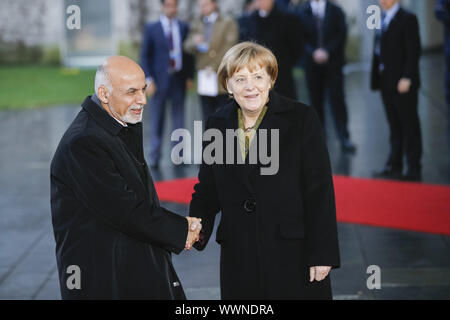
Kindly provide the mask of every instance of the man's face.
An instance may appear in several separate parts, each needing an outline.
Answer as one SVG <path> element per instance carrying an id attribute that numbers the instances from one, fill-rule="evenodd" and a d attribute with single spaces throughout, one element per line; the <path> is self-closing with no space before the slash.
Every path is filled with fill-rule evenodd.
<path id="1" fill-rule="evenodd" d="M 145 76 L 143 71 L 135 67 L 135 70 L 121 74 L 114 72 L 111 73 L 111 84 L 113 89 L 109 96 L 109 100 L 108 105 L 113 115 L 124 122 L 134 124 L 142 121 L 143 109 L 146 103 L 146 97 L 145 93 L 146 85 Z"/>
<path id="2" fill-rule="evenodd" d="M 177 4 L 177 0 L 165 0 L 162 6 L 162 10 L 165 16 L 169 18 L 170 19 L 175 18 L 175 17 L 177 14 L 177 9 L 178 11 Z"/>
<path id="3" fill-rule="evenodd" d="M 383 10 L 388 10 L 394 6 L 398 1 L 399 0 L 379 0 L 380 6 L 381 6 Z"/>
<path id="4" fill-rule="evenodd" d="M 275 0 L 256 0 L 256 6 L 258 10 L 262 10 L 268 12 L 269 12 L 272 10 L 274 3 Z"/>
<path id="5" fill-rule="evenodd" d="M 216 10 L 216 4 L 211 0 L 199 0 L 198 3 L 202 16 L 208 16 Z"/>

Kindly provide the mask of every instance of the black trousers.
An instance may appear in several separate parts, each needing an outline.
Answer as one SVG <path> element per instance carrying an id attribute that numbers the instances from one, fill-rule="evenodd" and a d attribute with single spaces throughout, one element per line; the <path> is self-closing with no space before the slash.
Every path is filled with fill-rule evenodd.
<path id="1" fill-rule="evenodd" d="M 344 80 L 341 66 L 322 66 L 314 65 L 306 68 L 306 77 L 308 89 L 312 106 L 314 107 L 324 127 L 325 127 L 325 114 L 324 110 L 325 94 L 328 94 L 333 118 L 338 136 L 341 141 L 349 139 L 347 106 L 346 106 L 344 92 Z"/>
<path id="2" fill-rule="evenodd" d="M 214 97 L 208 96 L 200 96 L 200 97 L 202 108 L 203 121 L 205 125 L 209 116 L 214 113 L 217 109 L 227 103 L 228 99 L 228 95 L 226 94 L 218 94 L 220 95 Z"/>
<path id="3" fill-rule="evenodd" d="M 382 89 L 382 96 L 385 110 L 390 130 L 390 141 L 391 149 L 387 165 L 400 172 L 403 168 L 403 157 L 405 154 L 409 172 L 421 172 L 422 140 L 421 131 L 418 113 L 418 89 L 412 89 L 406 94 L 401 94 L 395 91 Z"/>

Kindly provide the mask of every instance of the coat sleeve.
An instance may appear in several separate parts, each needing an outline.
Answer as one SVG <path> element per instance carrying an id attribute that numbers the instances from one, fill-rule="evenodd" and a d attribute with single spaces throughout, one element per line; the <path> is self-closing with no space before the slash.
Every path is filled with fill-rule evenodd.
<path id="1" fill-rule="evenodd" d="M 327 44 L 326 43 L 325 48 L 332 56 L 337 50 L 341 50 L 341 48 L 346 45 L 345 44 L 347 37 L 347 29 L 346 20 L 344 12 L 340 9 L 336 9 L 336 22 L 337 22 L 335 26 L 333 26 L 334 30 L 334 34 L 331 41 Z"/>
<path id="2" fill-rule="evenodd" d="M 106 148 L 103 147 L 101 141 L 95 141 L 96 137 L 83 137 L 75 140 L 71 143 L 64 157 L 65 163 L 74 194 L 85 207 L 101 222 L 131 237 L 143 242 L 153 244 L 178 254 L 184 249 L 188 231 L 188 223 L 184 217 L 168 211 L 155 204 L 151 204 L 148 200 L 140 198 L 129 186 L 116 167 Z"/>
<path id="3" fill-rule="evenodd" d="M 239 38 L 239 28 L 237 23 L 235 19 L 230 18 L 226 18 L 226 27 L 223 34 L 221 35 L 222 39 L 220 47 L 217 48 L 217 57 L 223 57 L 226 53 L 226 52 L 238 42 Z M 220 65 L 222 59 L 216 61 L 215 65 L 212 65 L 213 69 L 217 71 Z"/>
<path id="4" fill-rule="evenodd" d="M 306 212 L 307 256 L 307 261 L 309 266 L 331 266 L 336 268 L 340 266 L 340 260 L 337 231 L 335 199 L 331 167 L 323 130 L 320 122 L 315 112 L 311 107 L 307 107 L 305 112 L 304 121 L 302 129 L 301 148 L 302 159 L 301 160 L 301 181 Z"/>
<path id="5" fill-rule="evenodd" d="M 198 52 L 197 49 L 197 45 L 195 44 L 194 37 L 198 34 L 203 34 L 202 30 L 200 30 L 201 22 L 202 21 L 194 20 L 191 24 L 188 33 L 187 37 L 183 45 L 183 47 L 186 53 L 190 54 L 195 56 Z"/>
<path id="6" fill-rule="evenodd" d="M 187 52 L 184 48 L 184 44 L 186 40 L 189 33 L 189 26 L 186 24 L 184 24 L 185 34 L 183 40 L 182 54 L 183 56 L 183 67 L 186 78 L 191 80 L 195 78 L 195 59 L 193 55 L 192 54 Z"/>
<path id="7" fill-rule="evenodd" d="M 220 205 L 213 173 L 212 170 L 212 166 L 203 162 L 201 165 L 198 177 L 199 181 L 194 187 L 194 192 L 192 195 L 192 199 L 190 203 L 189 216 L 200 218 L 202 219 L 202 230 L 200 236 L 200 240 L 193 246 L 198 250 L 203 250 L 206 246 L 211 236 L 213 230 L 216 215 L 220 210 Z M 207 142 L 204 142 L 203 149 L 206 147 Z M 208 129 L 208 123 L 205 128 Z"/>
<path id="8" fill-rule="evenodd" d="M 151 29 L 150 25 L 147 25 L 144 30 L 142 43 L 141 48 L 140 56 L 141 66 L 145 74 L 146 78 L 154 78 L 154 73 L 151 67 L 151 62 L 153 58 L 153 42 L 151 38 Z"/>
<path id="9" fill-rule="evenodd" d="M 286 22 L 288 26 L 288 29 L 291 35 L 291 39 L 288 43 L 289 47 L 289 52 L 291 56 L 291 60 L 294 64 L 302 55 L 304 50 L 308 50 L 304 48 L 304 40 L 302 36 L 303 30 L 303 26 L 299 18 L 295 14 L 287 13 L 286 16 Z"/>
<path id="10" fill-rule="evenodd" d="M 403 45 L 406 55 L 404 63 L 403 77 L 408 78 L 412 80 L 417 79 L 418 69 L 418 65 L 421 53 L 421 43 L 418 22 L 416 16 L 412 15 L 408 19 L 405 28 L 405 34 L 403 38 Z"/>

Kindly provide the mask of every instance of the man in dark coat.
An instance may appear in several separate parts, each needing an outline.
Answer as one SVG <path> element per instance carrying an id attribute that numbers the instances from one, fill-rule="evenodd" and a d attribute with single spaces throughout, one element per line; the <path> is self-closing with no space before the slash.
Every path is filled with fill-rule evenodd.
<path id="1" fill-rule="evenodd" d="M 260 163 L 250 164 L 248 156 L 245 164 L 201 164 L 199 178 L 190 205 L 190 215 L 202 218 L 202 232 L 199 241 L 193 246 L 199 250 L 203 250 L 211 237 L 216 213 L 221 212 L 221 220 L 217 230 L 216 240 L 221 246 L 220 271 L 221 299 L 331 299 L 331 285 L 329 276 L 320 281 L 311 281 L 310 266 L 331 266 L 337 269 L 340 265 L 333 183 L 328 153 L 321 124 L 312 108 L 271 92 L 266 113 L 257 131 L 258 141 L 263 139 L 260 129 L 279 129 L 279 171 L 274 175 L 262 175 L 259 170 L 265 166 Z M 238 104 L 234 99 L 210 117 L 206 128 L 218 129 L 226 137 L 226 130 L 238 128 Z M 273 157 L 270 140 L 267 144 L 270 153 Z M 227 141 L 226 145 L 235 149 L 234 145 Z M 225 149 L 222 154 L 231 151 Z"/>
<path id="2" fill-rule="evenodd" d="M 199 231 L 198 220 L 180 216 L 161 207 L 143 155 L 141 118 L 146 101 L 145 94 L 146 85 L 144 73 L 140 67 L 130 59 L 118 56 L 109 58 L 96 72 L 96 95 L 86 98 L 79 113 L 62 138 L 51 164 L 51 206 L 61 293 L 63 299 L 186 299 L 183 290 L 171 261 L 171 252 L 178 254 L 185 248 L 189 249 Z"/>
<path id="3" fill-rule="evenodd" d="M 344 152 L 353 152 L 356 150 L 355 146 L 351 143 L 348 128 L 348 122 L 347 107 L 345 102 L 344 85 L 344 79 L 342 71 L 345 61 L 345 56 L 344 52 L 347 35 L 347 28 L 343 11 L 335 4 L 329 1 L 323 0 L 311 0 L 302 5 L 297 13 L 302 24 L 302 33 L 305 55 L 305 67 L 307 84 L 312 105 L 316 110 L 322 123 L 325 123 L 324 103 L 326 94 L 328 95 L 338 137 L 341 142 L 341 147 Z"/>
<path id="4" fill-rule="evenodd" d="M 278 79 L 275 86 L 275 91 L 289 98 L 296 99 L 296 87 L 292 72 L 301 54 L 302 49 L 301 44 L 300 30 L 301 26 L 297 19 L 294 15 L 284 11 L 272 0 L 255 0 L 258 9 L 247 17 L 243 17 L 240 21 L 241 30 L 240 31 L 240 41 L 254 41 L 269 48 L 275 55 L 278 61 L 279 67 L 279 72 Z"/>
<path id="5" fill-rule="evenodd" d="M 383 10 L 380 30 L 376 31 L 371 78 L 371 86 L 373 90 L 380 90 L 382 97 L 390 131 L 390 154 L 384 168 L 379 172 L 375 172 L 375 176 L 380 178 L 401 179 L 408 181 L 421 181 L 422 138 L 418 112 L 418 93 L 420 84 L 419 63 L 421 52 L 421 46 L 418 21 L 415 15 L 401 8 L 397 0 L 379 0 Z M 406 154 L 407 172 L 402 176 L 404 155 Z"/>
<path id="6" fill-rule="evenodd" d="M 450 108 L 450 0 L 438 0 L 436 5 L 435 12 L 436 18 L 440 20 L 444 24 L 445 32 L 445 49 L 446 71 L 445 77 L 446 99 L 448 108 Z"/>

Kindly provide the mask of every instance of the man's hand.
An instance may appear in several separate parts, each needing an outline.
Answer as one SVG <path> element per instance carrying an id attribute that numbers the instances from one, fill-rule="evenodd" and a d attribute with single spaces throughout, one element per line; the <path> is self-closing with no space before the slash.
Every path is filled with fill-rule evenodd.
<path id="1" fill-rule="evenodd" d="M 197 45 L 204 43 L 204 39 L 205 41 L 203 34 L 196 34 L 193 36 L 193 40 L 196 46 Z"/>
<path id="2" fill-rule="evenodd" d="M 190 91 L 192 89 L 193 85 L 193 80 L 191 79 L 187 79 L 186 82 L 186 91 Z"/>
<path id="3" fill-rule="evenodd" d="M 185 247 L 185 250 L 189 250 L 192 249 L 193 244 L 199 240 L 199 235 L 202 228 L 201 221 L 201 219 L 192 217 L 185 217 L 188 221 L 189 226 L 188 229 L 188 234 Z"/>
<path id="4" fill-rule="evenodd" d="M 327 63 L 329 58 L 329 54 L 325 49 L 321 48 L 317 49 L 316 49 L 313 54 L 313 58 L 316 63 L 320 65 Z"/>
<path id="5" fill-rule="evenodd" d="M 401 94 L 405 94 L 409 92 L 410 88 L 412 83 L 410 79 L 406 78 L 401 78 L 398 84 L 398 92 Z"/>
<path id="6" fill-rule="evenodd" d="M 149 97 L 153 97 L 153 96 L 155 93 L 157 88 L 156 85 L 153 80 L 151 80 L 147 82 L 147 86 L 146 93 Z"/>
<path id="7" fill-rule="evenodd" d="M 331 266 L 313 266 L 315 267 L 310 267 L 310 282 L 313 282 L 314 280 L 318 281 L 322 281 L 327 276 L 331 269 Z"/>

